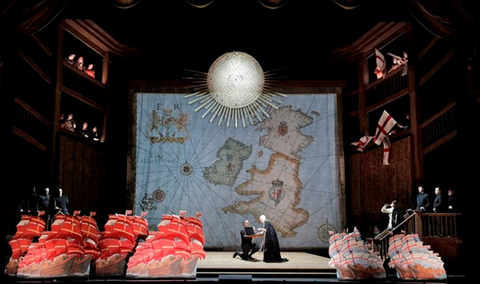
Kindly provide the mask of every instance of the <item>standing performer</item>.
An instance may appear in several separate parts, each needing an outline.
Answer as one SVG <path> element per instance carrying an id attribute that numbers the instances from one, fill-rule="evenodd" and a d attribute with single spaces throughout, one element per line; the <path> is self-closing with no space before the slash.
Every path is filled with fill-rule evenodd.
<path id="1" fill-rule="evenodd" d="M 59 188 L 59 196 L 57 197 L 55 197 L 54 202 L 55 209 L 60 209 L 60 212 L 65 215 L 68 215 L 68 209 L 67 207 L 69 203 L 68 196 L 63 195 L 63 189 L 61 188 Z"/>
<path id="2" fill-rule="evenodd" d="M 289 260 L 286 258 L 282 258 L 281 256 L 277 234 L 274 228 L 268 220 L 267 220 L 265 215 L 262 215 L 258 218 L 263 225 L 263 229 L 259 229 L 264 232 L 264 243 L 263 247 L 264 253 L 263 262 L 286 262 Z"/>

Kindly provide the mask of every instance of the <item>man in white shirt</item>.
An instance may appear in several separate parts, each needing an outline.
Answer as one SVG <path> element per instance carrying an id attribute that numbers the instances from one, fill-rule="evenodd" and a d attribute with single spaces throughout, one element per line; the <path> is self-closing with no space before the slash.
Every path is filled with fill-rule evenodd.
<path id="1" fill-rule="evenodd" d="M 390 204 L 386 204 L 381 208 L 381 212 L 389 215 L 389 220 L 387 228 L 388 230 L 395 231 L 394 233 L 398 233 L 400 231 L 399 228 L 395 228 L 404 220 L 404 215 L 402 210 L 398 208 L 398 202 L 394 199 Z"/>

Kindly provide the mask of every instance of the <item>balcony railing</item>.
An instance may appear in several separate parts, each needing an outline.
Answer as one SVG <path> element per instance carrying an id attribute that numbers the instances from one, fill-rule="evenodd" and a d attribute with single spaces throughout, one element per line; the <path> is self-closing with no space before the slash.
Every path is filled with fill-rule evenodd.
<path id="1" fill-rule="evenodd" d="M 50 145 L 51 133 L 51 123 L 43 117 L 32 108 L 22 101 L 16 97 L 14 108 L 14 116 L 13 120 L 14 130 L 16 134 L 21 136 L 28 141 L 36 145 L 43 150 L 47 149 L 48 145 Z"/>
<path id="2" fill-rule="evenodd" d="M 402 71 L 403 67 L 400 67 L 387 74 L 384 78 L 376 80 L 375 82 L 367 86 L 366 93 L 366 103 L 367 107 L 375 104 L 385 99 L 394 94 L 395 94 L 408 87 L 408 76 L 402 76 Z"/>
<path id="3" fill-rule="evenodd" d="M 424 149 L 443 138 L 453 133 L 457 130 L 457 108 L 455 103 L 452 103 L 444 109 L 420 125 L 422 132 L 422 141 Z"/>
<path id="4" fill-rule="evenodd" d="M 421 240 L 434 238 L 437 239 L 448 239 L 455 238 L 459 244 L 463 238 L 461 227 L 461 221 L 462 213 L 425 213 L 422 211 L 415 211 L 414 214 L 409 215 L 399 226 L 404 226 L 406 235 L 412 233 L 417 234 Z M 386 259 L 388 256 L 388 242 L 390 234 L 390 230 L 385 230 L 375 237 L 367 239 L 371 244 L 372 250 L 379 252 L 382 259 Z"/>
<path id="5" fill-rule="evenodd" d="M 102 83 L 84 73 L 77 70 L 69 64 L 65 63 L 63 70 L 63 86 L 67 88 L 84 97 L 86 102 L 90 102 L 91 101 L 93 105 L 97 104 L 101 106 L 105 105 L 106 98 L 106 94 L 105 87 Z"/>

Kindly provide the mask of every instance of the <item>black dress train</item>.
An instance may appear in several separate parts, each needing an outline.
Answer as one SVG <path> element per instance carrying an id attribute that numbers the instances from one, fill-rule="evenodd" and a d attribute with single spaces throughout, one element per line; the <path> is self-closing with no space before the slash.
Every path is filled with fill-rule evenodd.
<path id="1" fill-rule="evenodd" d="M 281 256 L 279 244 L 277 234 L 274 228 L 268 220 L 265 220 L 264 223 L 265 233 L 264 238 L 264 251 L 263 262 L 285 262 L 289 260 L 286 258 L 282 258 Z"/>

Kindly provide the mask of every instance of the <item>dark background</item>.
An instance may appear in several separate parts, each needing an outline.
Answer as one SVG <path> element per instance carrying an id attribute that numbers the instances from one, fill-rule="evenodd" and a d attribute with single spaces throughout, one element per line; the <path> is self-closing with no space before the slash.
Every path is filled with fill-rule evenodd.
<path id="1" fill-rule="evenodd" d="M 258 60 L 264 71 L 279 69 L 283 70 L 281 74 L 291 79 L 330 79 L 336 76 L 321 66 L 328 60 L 330 51 L 336 48 L 351 44 L 380 21 L 404 21 L 410 19 L 410 14 L 402 1 L 388 1 L 374 0 L 370 1 L 296 0 L 284 1 L 285 5 L 275 8 L 264 7 L 260 0 L 213 0 L 208 6 L 200 8 L 191 4 L 205 1 L 167 0 L 158 1 L 150 0 L 124 1 L 135 3 L 130 6 L 120 6 L 119 1 L 71 0 L 61 13 L 62 18 L 92 19 L 115 39 L 125 45 L 138 49 L 140 58 L 135 60 L 135 77 L 143 79 L 179 79 L 192 74 L 184 71 L 187 69 L 206 72 L 215 59 L 224 53 L 232 51 L 242 51 L 248 53 Z"/>

